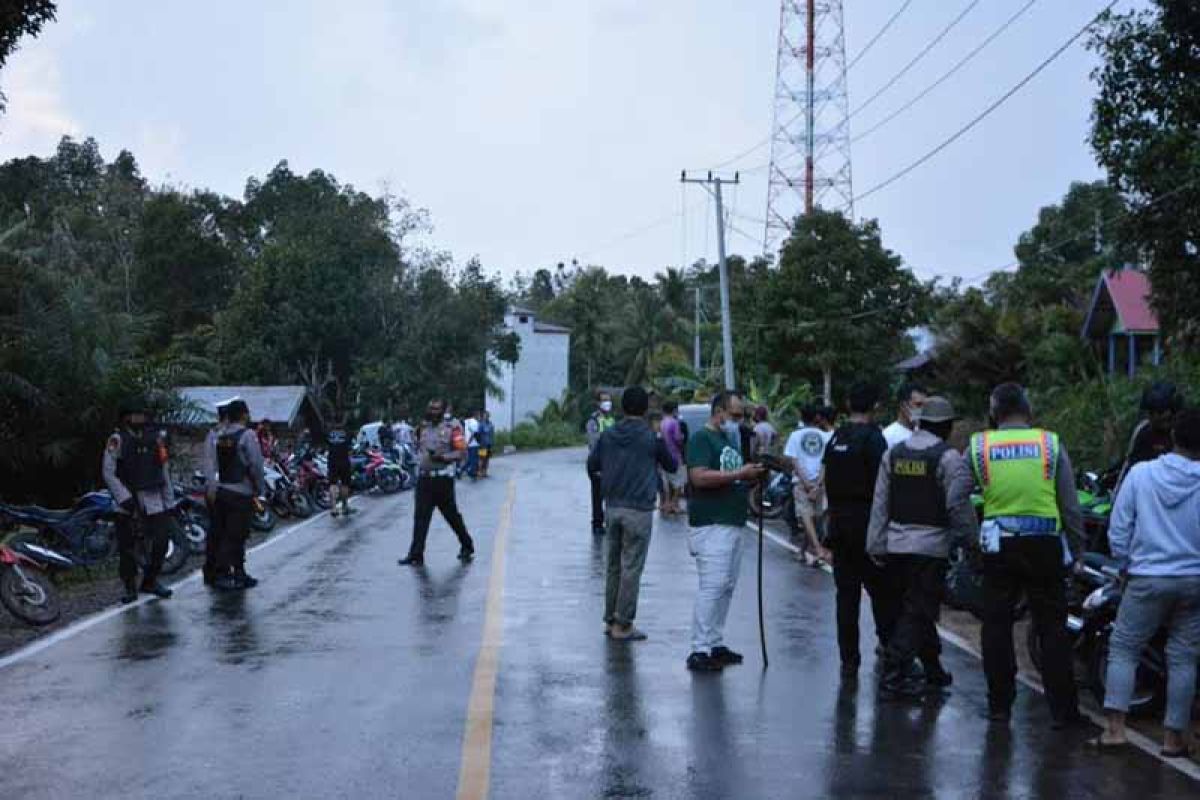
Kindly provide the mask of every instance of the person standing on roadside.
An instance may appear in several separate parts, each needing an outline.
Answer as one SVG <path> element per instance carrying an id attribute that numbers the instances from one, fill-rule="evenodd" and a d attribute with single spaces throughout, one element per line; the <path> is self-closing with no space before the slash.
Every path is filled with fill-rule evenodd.
<path id="1" fill-rule="evenodd" d="M 879 688 L 884 696 L 910 698 L 922 697 L 926 688 L 948 688 L 953 678 L 940 664 L 941 645 L 936 626 L 943 596 L 951 546 L 957 542 L 973 546 L 979 531 L 970 497 L 974 482 L 963 456 L 948 444 L 957 417 L 949 400 L 936 396 L 927 398 L 913 421 L 918 425 L 912 436 L 889 450 L 883 457 L 877 479 L 867 543 L 868 556 L 884 567 L 899 595 L 900 613 L 888 645 Z M 923 679 L 911 669 L 914 658 L 919 658 L 924 669 Z"/>
<path id="2" fill-rule="evenodd" d="M 495 427 L 490 418 L 490 413 L 484 409 L 480 411 L 477 438 L 479 445 L 479 477 L 484 478 L 489 477 L 488 470 L 494 444 Z"/>
<path id="3" fill-rule="evenodd" d="M 760 405 L 755 408 L 753 416 L 754 421 L 753 430 L 752 456 L 755 460 L 761 455 L 774 453 L 775 444 L 779 434 L 769 420 L 769 411 L 766 406 Z"/>
<path id="4" fill-rule="evenodd" d="M 612 400 L 609 392 L 600 392 L 597 396 L 597 408 L 589 417 L 585 425 L 589 452 L 593 451 L 601 435 L 615 425 L 615 419 L 612 414 Z M 591 485 L 591 511 L 592 531 L 595 536 L 603 535 L 605 531 L 605 519 L 600 475 L 589 470 L 589 477 Z"/>
<path id="5" fill-rule="evenodd" d="M 990 396 L 990 416 L 994 428 L 971 436 L 968 458 L 977 483 L 982 487 L 983 509 L 980 543 L 983 554 L 983 615 L 981 636 L 983 663 L 988 686 L 988 720 L 1007 725 L 1015 699 L 1017 666 L 1013 640 L 1014 610 L 1023 591 L 1043 654 L 1042 676 L 1055 730 L 1080 722 L 1071 646 L 1066 632 L 1067 602 L 1065 587 L 1067 567 L 1081 557 L 1083 550 L 1082 518 L 1070 459 L 1057 434 L 1032 426 L 1033 409 L 1024 389 L 1016 383 L 998 385 Z"/>
<path id="6" fill-rule="evenodd" d="M 119 410 L 120 425 L 109 438 L 102 458 L 102 476 L 116 506 L 115 531 L 119 554 L 119 573 L 124 589 L 120 602 L 129 603 L 136 600 L 139 588 L 137 580 L 139 570 L 136 549 L 135 525 L 140 520 L 150 544 L 148 559 L 142 570 L 140 591 L 165 599 L 172 596 L 172 591 L 162 586 L 158 580 L 168 545 L 169 510 L 174 503 L 174 489 L 169 473 L 165 443 L 159 433 L 152 429 L 145 405 L 139 401 L 130 401 Z"/>
<path id="7" fill-rule="evenodd" d="M 228 407 L 237 397 L 216 404 L 217 423 L 208 433 L 205 438 L 202 465 L 202 470 L 206 487 L 214 485 L 217 477 L 216 448 L 217 442 L 228 424 Z M 202 578 L 205 585 L 212 586 L 216 578 L 218 543 L 221 539 L 221 534 L 217 527 L 217 516 L 214 505 L 206 490 L 206 502 L 210 523 L 210 527 L 205 543 L 205 560 L 202 569 Z"/>
<path id="8" fill-rule="evenodd" d="M 1200 656 L 1200 409 L 1185 409 L 1173 414 L 1173 451 L 1157 459 L 1138 464 L 1130 470 L 1115 503 L 1108 533 L 1112 556 L 1122 563 L 1125 586 L 1110 642 L 1104 705 L 1107 726 L 1092 744 L 1101 749 L 1127 745 L 1125 722 L 1143 649 L 1161 628 L 1166 627 L 1167 692 L 1162 756 L 1181 759 L 1195 751 L 1190 722 L 1196 687 L 1197 660 Z"/>
<path id="9" fill-rule="evenodd" d="M 673 472 L 665 473 L 664 477 L 667 488 L 667 502 L 665 513 L 678 514 L 682 512 L 680 502 L 687 480 L 687 475 L 684 454 L 686 442 L 678 415 L 678 402 L 669 399 L 663 406 L 662 437 L 665 447 L 677 465 Z"/>
<path id="10" fill-rule="evenodd" d="M 897 408 L 897 419 L 883 429 L 883 435 L 889 449 L 905 441 L 912 436 L 915 426 L 917 417 L 927 396 L 926 390 L 919 384 L 912 382 L 906 382 L 899 387 L 896 394 Z"/>
<path id="11" fill-rule="evenodd" d="M 1132 434 L 1113 493 L 1114 498 L 1130 469 L 1138 463 L 1153 460 L 1171 451 L 1173 446 L 1172 431 L 1175 416 L 1183 407 L 1183 399 L 1173 383 L 1166 381 L 1154 381 L 1142 394 L 1140 409 L 1145 415 L 1145 419 L 1138 423 Z"/>
<path id="12" fill-rule="evenodd" d="M 616 426 L 602 434 L 588 457 L 588 471 L 600 475 L 606 510 L 606 571 L 605 634 L 616 640 L 642 640 L 647 636 L 634 626 L 641 578 L 651 537 L 659 467 L 670 474 L 677 466 L 661 439 L 652 431 L 645 418 L 650 399 L 643 388 L 635 386 L 624 390 L 621 401 L 624 417 Z"/>
<path id="13" fill-rule="evenodd" d="M 478 438 L 479 426 L 479 420 L 477 412 L 471 412 L 463 423 L 463 431 L 466 442 L 467 454 L 464 472 L 473 480 L 477 479 L 479 470 L 479 450 L 480 446 Z"/>
<path id="14" fill-rule="evenodd" d="M 250 414 L 247 403 L 237 398 L 228 404 L 227 423 L 212 443 L 206 457 L 217 468 L 207 483 L 207 499 L 214 511 L 213 528 L 219 535 L 213 586 L 222 590 L 239 590 L 253 587 L 259 582 L 245 571 L 245 550 L 255 498 L 265 492 L 264 461 L 258 437 L 248 426 Z"/>
<path id="15" fill-rule="evenodd" d="M 743 656 L 724 645 L 724 628 L 739 573 L 747 515 L 747 484 L 759 481 L 766 472 L 760 464 L 745 465 L 738 445 L 726 430 L 732 422 L 734 437 L 738 422 L 745 416 L 742 401 L 735 393 L 722 391 L 711 400 L 711 416 L 706 426 L 692 435 L 687 446 L 687 465 L 692 494 L 689 504 L 689 550 L 696 560 L 699 582 L 693 615 L 691 652 L 686 661 L 689 671 L 712 672 L 743 662 Z"/>
<path id="16" fill-rule="evenodd" d="M 866 550 L 867 535 L 879 466 L 888 445 L 871 417 L 878 403 L 878 389 L 871 385 L 859 382 L 849 392 L 849 420 L 836 431 L 826 447 L 823 459 L 828 507 L 828 545 L 832 554 L 836 596 L 838 639 L 843 679 L 856 678 L 861 662 L 859 621 L 862 593 L 865 587 L 870 599 L 878 644 L 876 652 L 882 654 L 888 643 L 896 620 L 897 604 L 885 572 L 868 557 Z"/>
<path id="17" fill-rule="evenodd" d="M 829 551 L 821 544 L 817 529 L 818 521 L 825 511 L 825 494 L 823 461 L 825 450 L 832 435 L 816 427 L 817 408 L 811 404 L 801 408 L 801 427 L 791 433 L 785 445 L 784 455 L 793 466 L 796 482 L 793 490 L 795 515 L 803 529 L 803 536 L 797 536 L 800 543 L 798 558 L 806 562 L 811 555 L 813 565 L 831 561 L 832 557 Z"/>
<path id="18" fill-rule="evenodd" d="M 352 510 L 348 503 L 352 480 L 352 469 L 350 457 L 351 438 L 347 424 L 346 413 L 337 412 L 326 435 L 327 447 L 327 460 L 332 504 L 331 515 L 336 518 L 344 514 L 349 515 Z"/>
<path id="19" fill-rule="evenodd" d="M 423 566 L 425 545 L 434 509 L 438 509 L 457 537 L 460 545 L 458 559 L 464 563 L 472 560 L 475 552 L 474 545 L 457 506 L 455 492 L 455 465 L 463 459 L 463 452 L 455 444 L 462 441 L 461 433 L 452 419 L 446 419 L 444 401 L 436 398 L 429 401 L 424 421 L 416 432 L 419 450 L 419 471 L 414 508 L 413 535 L 408 554 L 397 563 L 404 566 Z"/>

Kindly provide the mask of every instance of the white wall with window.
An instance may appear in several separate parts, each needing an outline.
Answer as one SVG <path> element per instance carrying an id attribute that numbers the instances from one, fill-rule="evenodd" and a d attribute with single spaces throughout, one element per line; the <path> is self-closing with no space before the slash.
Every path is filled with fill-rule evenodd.
<path id="1" fill-rule="evenodd" d="M 532 311 L 524 308 L 512 308 L 505 316 L 504 324 L 506 332 L 516 332 L 520 339 L 520 357 L 515 365 L 499 362 L 500 373 L 496 381 L 503 393 L 503 397 L 488 393 L 486 407 L 497 430 L 507 430 L 541 412 L 549 401 L 561 398 L 568 386 L 570 329 L 538 320 Z"/>

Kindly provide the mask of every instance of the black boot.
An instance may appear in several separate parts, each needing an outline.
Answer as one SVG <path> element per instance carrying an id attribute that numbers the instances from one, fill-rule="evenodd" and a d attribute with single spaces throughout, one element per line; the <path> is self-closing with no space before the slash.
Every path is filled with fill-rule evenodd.
<path id="1" fill-rule="evenodd" d="M 122 604 L 128 604 L 134 602 L 137 598 L 137 591 L 135 582 L 132 580 L 126 580 L 124 583 L 124 590 L 121 596 L 120 600 Z"/>
<path id="2" fill-rule="evenodd" d="M 173 595 L 173 591 L 163 586 L 156 580 L 155 581 L 143 582 L 141 588 L 141 593 L 151 594 L 161 599 L 168 599 Z"/>
<path id="3" fill-rule="evenodd" d="M 885 666 L 880 681 L 879 691 L 881 698 L 891 700 L 912 700 L 919 699 L 924 696 L 925 684 L 920 674 L 914 674 L 911 663 L 903 663 L 899 664 L 891 662 Z"/>

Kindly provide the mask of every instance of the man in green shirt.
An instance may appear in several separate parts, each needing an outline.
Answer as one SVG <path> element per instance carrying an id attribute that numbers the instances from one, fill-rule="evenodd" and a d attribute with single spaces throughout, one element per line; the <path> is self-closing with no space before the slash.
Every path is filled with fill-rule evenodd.
<path id="1" fill-rule="evenodd" d="M 687 660 L 687 667 L 694 671 L 719 671 L 728 665 L 741 663 L 744 657 L 724 646 L 723 631 L 739 572 L 747 510 L 747 484 L 760 480 L 765 469 L 758 465 L 744 465 L 737 436 L 737 426 L 744 416 L 742 399 L 732 392 L 721 392 L 712 399 L 710 418 L 706 426 L 692 435 L 687 445 L 686 458 L 692 493 L 688 506 L 689 522 L 689 549 L 698 564 L 699 588 L 695 603 L 692 630 L 692 651 Z M 733 430 L 732 439 L 726 429 Z"/>

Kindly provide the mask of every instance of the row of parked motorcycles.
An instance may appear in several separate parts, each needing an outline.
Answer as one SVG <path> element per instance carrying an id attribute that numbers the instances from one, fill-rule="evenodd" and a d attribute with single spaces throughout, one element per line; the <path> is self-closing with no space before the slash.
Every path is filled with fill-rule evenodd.
<path id="1" fill-rule="evenodd" d="M 42 626 L 54 622 L 61 614 L 61 602 L 51 575 L 68 570 L 94 568 L 112 561 L 117 553 L 115 526 L 117 507 L 107 489 L 81 495 L 69 509 L 50 509 L 35 505 L 0 504 L 0 602 L 13 615 L 29 625 Z M 251 525 L 255 531 L 271 531 L 281 518 L 306 518 L 333 505 L 326 454 L 306 448 L 270 459 L 265 463 L 265 492 L 256 499 Z M 172 522 L 162 574 L 177 574 L 193 554 L 203 554 L 211 525 L 205 495 L 205 477 L 196 471 L 187 483 L 174 483 L 175 504 L 169 510 Z M 386 453 L 363 445 L 351 454 L 352 492 L 393 494 L 411 487 L 416 481 L 417 461 L 412 449 L 401 445 Z M 140 520 L 134 521 L 136 556 L 142 564 L 149 557 L 149 541 L 142 535 Z"/>
<path id="2" fill-rule="evenodd" d="M 1122 465 L 1118 464 L 1101 473 L 1084 472 L 1078 478 L 1077 494 L 1083 514 L 1085 547 L 1082 570 L 1067 577 L 1068 618 L 1067 626 L 1080 684 L 1087 686 L 1101 704 L 1104 698 L 1110 639 L 1123 593 L 1120 565 L 1110 557 L 1107 533 L 1114 492 Z M 1156 714 L 1165 702 L 1166 681 L 1165 631 L 1160 631 L 1145 648 L 1139 663 L 1131 714 Z M 947 579 L 946 601 L 951 607 L 971 612 L 978 618 L 982 613 L 982 576 L 979 562 L 960 548 L 955 550 Z M 794 477 L 788 472 L 772 472 L 766 481 L 753 489 L 748 498 L 751 513 L 769 519 L 788 517 L 793 498 Z M 1042 653 L 1034 626 L 1029 624 L 1026 645 L 1032 662 L 1039 671 L 1042 665 Z M 1024 603 L 1018 605 L 1017 616 L 1026 617 L 1027 609 Z M 972 499 L 980 511 L 983 502 L 977 493 Z"/>

